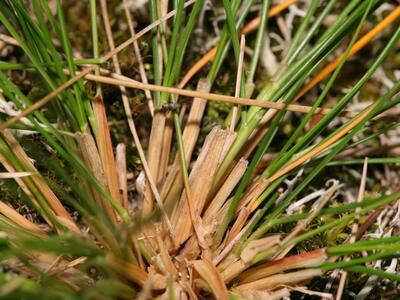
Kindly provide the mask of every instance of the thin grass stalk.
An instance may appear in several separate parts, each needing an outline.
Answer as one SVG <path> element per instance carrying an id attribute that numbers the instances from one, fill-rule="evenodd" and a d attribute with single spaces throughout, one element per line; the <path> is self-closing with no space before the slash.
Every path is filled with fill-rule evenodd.
<path id="1" fill-rule="evenodd" d="M 383 20 L 378 24 L 371 30 L 360 39 L 357 42 L 351 50 L 348 55 L 349 58 L 361 50 L 368 43 L 381 32 L 389 25 L 395 22 L 400 16 L 400 7 L 398 7 L 393 11 Z M 309 81 L 306 86 L 303 87 L 296 98 L 299 98 L 314 87 L 318 83 L 336 69 L 343 57 L 343 54 L 342 54 L 329 64 Z"/>
<path id="2" fill-rule="evenodd" d="M 303 19 L 301 24 L 294 37 L 287 53 L 283 61 L 284 64 L 291 65 L 295 60 L 315 33 L 318 30 L 328 14 L 330 13 L 337 1 L 338 0 L 330 0 L 329 2 L 318 17 L 316 21 L 314 21 L 310 29 L 307 31 L 306 36 L 303 36 L 306 28 L 309 24 L 311 18 L 318 7 L 319 1 L 313 1 L 307 11 L 306 15 Z"/>
<path id="3" fill-rule="evenodd" d="M 289 111 L 303 113 L 307 113 L 312 110 L 312 106 L 289 104 L 282 103 L 266 102 L 261 100 L 248 98 L 230 96 L 219 94 L 202 92 L 170 87 L 159 86 L 151 84 L 146 84 L 130 79 L 129 80 L 115 74 L 114 77 L 90 75 L 83 75 L 85 79 L 102 83 L 119 86 L 119 85 L 124 86 L 129 88 L 146 90 L 157 91 L 193 98 L 200 98 L 214 101 L 246 106 L 253 106 L 277 110 L 285 109 Z M 328 114 L 334 109 L 330 108 L 323 108 L 319 107 L 315 112 L 319 114 Z M 359 112 L 349 111 L 343 111 L 341 116 L 350 117 L 354 117 Z"/>
<path id="4" fill-rule="evenodd" d="M 369 79 L 383 60 L 388 54 L 391 48 L 392 41 L 386 45 L 382 53 L 369 69 L 366 73 L 357 83 L 348 94 L 345 95 L 338 103 L 333 110 L 314 127 L 289 150 L 285 157 L 287 159 L 300 148 L 306 146 L 305 142 L 309 141 L 310 137 L 321 131 L 324 126 L 341 110 L 343 109 L 345 105 L 349 102 L 351 98 Z M 270 174 L 274 173 L 278 166 L 283 163 L 283 159 L 271 165 L 266 172 Z"/>
<path id="5" fill-rule="evenodd" d="M 298 139 L 306 125 L 312 117 L 314 115 L 315 111 L 321 104 L 327 95 L 334 83 L 337 77 L 340 73 L 344 65 L 347 60 L 352 48 L 356 41 L 358 37 L 362 27 L 364 24 L 369 8 L 365 14 L 358 26 L 354 34 L 341 59 L 339 64 L 330 78 L 319 96 L 315 102 L 313 108 L 302 120 L 300 124 L 296 129 L 289 139 L 284 145 L 280 155 L 276 159 L 276 161 L 279 161 L 280 157 L 284 156 L 284 153 L 286 153 L 291 145 Z M 288 157 L 286 155 L 286 160 Z"/>
<path id="6" fill-rule="evenodd" d="M 199 231 L 199 224 L 202 224 L 200 217 L 196 213 L 193 206 L 193 201 L 192 194 L 190 186 L 188 171 L 188 166 L 186 165 L 186 161 L 185 152 L 181 130 L 179 117 L 176 111 L 173 115 L 174 125 L 175 129 L 178 148 L 180 166 L 182 174 L 184 184 L 184 188 L 186 196 L 186 201 L 192 226 L 199 244 L 204 247 L 204 242 L 201 235 Z"/>
<path id="7" fill-rule="evenodd" d="M 25 53 L 48 85 L 52 89 L 56 88 L 56 84 L 48 74 L 41 64 L 41 60 L 45 59 L 47 63 L 50 63 L 50 58 L 47 52 L 43 47 L 43 40 L 45 40 L 42 33 L 38 32 L 38 28 L 37 28 L 28 14 L 24 10 L 24 9 L 18 1 L 13 4 L 17 5 L 17 9 L 21 14 L 27 16 L 21 21 L 26 23 L 20 23 L 23 32 L 30 36 L 29 40 L 33 45 L 33 50 L 31 50 L 28 44 L 23 41 L 21 36 L 7 18 L 1 11 L 0 14 L 0 20 L 10 33 L 16 40 Z M 75 128 L 79 128 L 76 122 L 76 113 L 74 113 L 75 107 L 72 106 L 72 112 L 68 105 L 61 106 L 60 102 L 56 102 L 54 105 L 60 115 L 64 117 L 66 113 L 70 119 L 71 126 L 75 126 Z M 26 32 L 28 26 L 29 26 L 37 30 L 31 34 Z M 68 93 L 66 93 L 68 101 L 73 101 L 72 96 Z M 10 14 L 8 6 L 4 7 L 4 12 Z M 39 51 L 36 46 L 41 47 Z M 56 66 L 58 61 L 56 59 Z M 7 5 L 2 3 L 3 6 Z M 36 34 L 33 37 L 32 34 Z M 42 35 L 39 37 L 36 35 Z"/>
<path id="8" fill-rule="evenodd" d="M 50 130 L 52 134 L 50 135 L 48 131 L 44 130 L 37 122 L 34 118 L 29 117 L 31 122 L 33 123 L 36 129 L 57 152 L 67 161 L 76 168 L 77 172 L 85 179 L 88 180 L 117 211 L 125 222 L 129 223 L 129 219 L 126 214 L 125 210 L 105 191 L 103 186 L 99 183 L 87 169 L 87 168 L 69 145 L 65 143 L 63 139 L 57 132 L 53 126 L 38 112 L 36 112 L 39 118 Z M 25 102 L 29 104 L 29 101 L 23 93 L 13 84 L 12 84 L 4 74 L 0 72 L 0 84 L 3 83 L 6 85 L 2 85 L 4 92 L 10 99 L 14 99 L 14 103 L 18 104 L 19 102 L 14 97 L 17 96 Z"/>
<path id="9" fill-rule="evenodd" d="M 270 228 L 271 224 L 270 222 L 278 216 L 283 210 L 294 198 L 320 171 L 341 149 L 357 132 L 357 129 L 361 128 L 364 123 L 369 120 L 369 117 L 386 101 L 396 93 L 396 88 L 391 90 L 383 97 L 368 108 L 355 119 L 347 125 L 351 127 L 355 126 L 355 129 L 347 133 L 347 135 L 342 138 L 337 146 L 323 159 L 301 183 L 275 210 L 270 216 L 266 223 L 259 227 L 255 233 L 252 236 L 253 239 L 260 235 L 264 233 Z M 258 201 L 253 204 L 252 211 L 258 206 L 260 202 Z M 272 178 L 275 180 L 281 177 Z M 346 128 L 346 124 L 342 127 Z M 356 121 L 354 124 L 354 120 Z M 271 178 L 269 180 L 272 181 Z"/>
<path id="10" fill-rule="evenodd" d="M 161 84 L 160 63 L 159 53 L 158 48 L 158 31 L 156 27 L 155 27 L 151 30 L 152 38 L 151 45 L 152 49 L 153 61 L 153 70 L 154 82 L 157 84 Z M 151 20 L 153 23 L 157 20 L 156 11 L 156 7 L 155 0 L 150 0 L 149 5 Z M 159 107 L 160 105 L 160 93 L 156 92 L 154 95 L 155 107 Z"/>
<path id="11" fill-rule="evenodd" d="M 243 62 L 244 56 L 245 40 L 244 35 L 241 36 L 240 48 L 240 52 L 238 65 L 237 72 L 236 80 L 235 93 L 235 97 L 239 97 L 240 95 L 241 84 L 242 80 L 243 70 Z M 232 110 L 231 118 L 229 127 L 231 131 L 234 131 L 236 123 L 237 123 L 239 107 L 238 106 L 234 106 Z"/>
<path id="12" fill-rule="evenodd" d="M 65 51 L 67 58 L 68 67 L 73 77 L 75 74 L 75 66 L 73 62 L 73 58 L 71 46 L 69 42 L 68 35 L 65 22 L 65 18 L 63 12 L 62 6 L 60 0 L 57 0 L 56 5 L 57 3 L 57 13 L 59 18 L 61 33 L 61 38 L 62 36 L 61 42 Z M 76 99 L 78 115 L 76 119 L 80 120 L 80 130 L 83 132 L 87 132 L 88 130 L 86 114 L 83 101 L 86 101 L 82 99 L 83 86 L 81 82 L 77 82 L 74 86 L 75 95 Z M 92 111 L 90 114 L 93 115 Z"/>
<path id="13" fill-rule="evenodd" d="M 135 125 L 132 118 L 132 114 L 126 94 L 124 88 L 120 87 L 121 91 L 121 95 L 125 112 L 131 132 L 133 136 L 135 144 L 137 148 L 144 168 L 145 174 L 149 184 L 150 189 L 150 193 L 147 193 L 148 197 L 153 197 L 153 194 L 160 209 L 163 215 L 163 217 L 166 223 L 171 236 L 174 236 L 172 226 L 168 217 L 165 212 L 163 204 L 156 186 L 154 175 L 145 157 L 144 152 L 139 139 Z M 114 43 L 110 26 L 108 18 L 107 6 L 106 2 L 103 0 L 101 2 L 102 7 L 102 11 L 104 22 L 107 32 L 108 41 L 111 51 L 115 50 Z M 142 214 L 144 216 L 149 216 L 153 208 L 152 198 L 147 198 L 144 204 L 143 203 Z M 114 63 L 117 73 L 121 73 L 119 62 L 116 54 L 113 58 Z"/>
<path id="14" fill-rule="evenodd" d="M 368 207 L 362 208 L 359 212 L 355 212 L 341 218 L 326 225 L 321 226 L 315 230 L 311 231 L 291 240 L 290 243 L 297 243 L 318 233 L 323 231 L 325 227 L 328 228 L 335 226 L 341 222 L 346 222 L 350 220 L 359 213 L 364 213 L 383 205 L 383 203 L 387 203 L 397 199 L 398 197 L 398 193 L 395 193 L 387 197 L 384 197 L 384 202 L 376 203 L 376 202 L 372 205 Z M 375 105 L 373 110 L 366 110 L 368 114 L 372 115 L 374 109 L 383 103 L 388 97 L 385 97 Z M 342 146 L 344 144 L 354 136 L 354 132 L 352 132 L 341 141 Z M 338 149 L 334 149 L 330 155 L 325 158 L 327 161 L 337 153 Z M 268 221 L 269 222 L 275 218 L 276 218 L 277 212 L 281 211 L 281 209 L 277 209 L 274 213 L 275 217 L 272 215 Z M 304 182 L 308 183 L 311 173 L 305 180 Z M 365 120 L 361 123 L 356 126 L 360 127 L 364 124 Z M 296 194 L 299 189 L 298 187 L 292 194 Z M 267 229 L 264 225 L 263 231 L 265 232 Z M 284 207 L 283 203 L 279 206 Z M 259 256 L 258 260 L 263 256 Z M 260 228 L 257 230 L 261 230 L 261 226 Z M 288 201 L 286 199 L 284 202 Z M 253 234 L 253 238 L 255 237 Z"/>
<path id="15" fill-rule="evenodd" d="M 259 98 L 275 102 L 289 89 L 292 88 L 295 81 L 303 76 L 306 69 L 315 68 L 323 61 L 321 60 L 316 64 L 315 60 L 323 53 L 329 54 L 338 46 L 337 39 L 341 32 L 348 30 L 353 23 L 361 17 L 361 13 L 364 11 L 366 2 L 359 6 L 352 14 L 347 21 L 338 25 L 338 30 L 321 42 L 299 61 L 288 69 L 288 70 L 280 75 L 273 87 L 268 86 L 260 93 Z M 248 122 L 242 124 L 238 134 L 237 140 L 231 149 L 224 161 L 221 165 L 217 174 L 216 175 L 216 181 L 218 181 L 229 167 L 232 161 L 240 150 L 247 139 L 259 123 L 259 122 L 266 111 L 259 108 L 253 107 L 248 110 L 247 116 Z M 333 42 L 337 43 L 333 46 Z"/>
<path id="16" fill-rule="evenodd" d="M 357 266 L 351 266 L 346 268 L 347 271 L 352 272 L 364 274 L 368 274 L 371 276 L 378 276 L 384 278 L 386 278 L 390 280 L 399 282 L 400 280 L 400 276 L 396 274 L 391 273 L 377 269 L 374 269 L 363 266 L 359 266 L 355 265 Z"/>
<path id="17" fill-rule="evenodd" d="M 178 35 L 180 32 L 181 26 L 184 10 L 184 0 L 178 0 L 177 13 L 174 19 L 172 36 L 170 43 L 170 47 L 166 64 L 165 77 L 164 75 L 163 84 L 165 86 L 169 86 L 172 84 L 171 80 L 171 76 L 174 64 L 176 61 L 175 59 L 177 43 L 178 43 Z M 166 103 L 168 99 L 168 95 L 164 93 L 161 95 L 160 106 Z"/>
<path id="18" fill-rule="evenodd" d="M 218 53 L 218 46 L 213 48 L 194 64 L 186 73 L 181 80 L 178 86 L 182 88 L 189 82 L 192 77 L 202 69 L 205 65 L 216 57 L 217 57 L 217 60 L 220 60 Z M 282 11 L 286 9 L 292 4 L 299 0 L 285 0 L 285 1 L 272 7 L 267 17 L 272 17 L 278 15 Z M 260 19 L 259 17 L 249 22 L 239 33 L 245 35 L 260 27 L 259 26 Z M 244 22 L 244 18 L 254 1 L 249 1 L 242 15 L 240 16 L 238 24 L 240 26 Z M 217 71 L 210 71 L 209 79 L 215 78 Z M 221 41 L 223 36 L 221 35 Z"/>
<path id="19" fill-rule="evenodd" d="M 81 71 L 78 75 L 77 75 L 56 88 L 46 96 L 40 99 L 31 106 L 27 108 L 19 115 L 11 118 L 5 122 L 0 125 L 0 131 L 10 126 L 15 123 L 22 118 L 28 115 L 37 110 L 52 100 L 62 92 L 85 76 L 96 69 L 96 66 L 91 66 Z M 110 51 L 100 58 L 100 63 L 105 62 L 110 59 L 115 55 L 130 45 L 134 41 L 140 38 L 148 32 L 159 25 L 175 15 L 176 11 L 175 10 L 170 12 L 164 17 L 152 23 L 142 30 L 135 36 L 130 38 L 115 48 L 114 50 Z M 185 8 L 193 4 L 196 0 L 190 0 L 185 3 Z M 0 20 L 6 20 L 1 17 L 5 16 L 0 12 Z M 20 44 L 20 41 L 17 42 Z"/>
<path id="20" fill-rule="evenodd" d="M 143 61 L 137 40 L 134 40 L 133 43 L 134 51 L 136 58 L 138 61 L 139 68 L 141 79 L 143 83 L 148 83 L 148 81 L 146 73 L 144 68 Z M 131 36 L 134 38 L 136 34 L 133 24 L 131 14 L 128 8 L 127 1 L 128 0 L 123 0 L 124 9 L 126 16 Z M 150 113 L 153 117 L 154 114 L 154 104 L 151 93 L 149 91 L 145 91 L 145 93 L 147 100 L 150 112 Z M 98 75 L 100 74 L 95 74 Z"/>
<path id="21" fill-rule="evenodd" d="M 254 51 L 248 72 L 246 86 L 247 84 L 246 90 L 246 95 L 250 94 L 247 89 L 253 89 L 254 83 L 254 78 L 259 60 L 265 33 L 267 30 L 267 23 L 269 14 L 270 0 L 263 0 L 261 8 L 259 15 L 260 20 L 259 29 L 258 29 L 255 42 Z"/>
<path id="22" fill-rule="evenodd" d="M 178 77 L 180 70 L 190 37 L 194 27 L 197 17 L 200 12 L 203 2 L 204 1 L 197 1 L 193 8 L 188 21 L 186 25 L 179 41 L 175 41 L 176 50 L 171 44 L 170 51 L 172 61 L 170 62 L 171 66 L 167 69 L 164 80 L 164 86 L 170 86 L 174 84 Z M 168 164 L 172 141 L 173 129 L 172 125 L 174 116 L 167 114 L 166 125 L 163 138 L 163 149 L 160 160 L 161 164 L 159 171 L 160 180 L 165 177 L 167 166 Z M 174 32 L 178 36 L 181 20 L 175 20 L 174 27 Z M 171 103 L 177 103 L 177 98 L 171 95 Z M 177 135 L 182 134 L 178 127 L 174 126 Z M 168 99 L 169 95 L 164 93 L 165 97 L 166 102 Z"/>

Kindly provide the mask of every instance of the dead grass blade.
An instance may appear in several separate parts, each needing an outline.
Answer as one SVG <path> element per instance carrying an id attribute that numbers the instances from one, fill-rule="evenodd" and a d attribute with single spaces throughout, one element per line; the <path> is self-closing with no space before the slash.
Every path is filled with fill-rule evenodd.
<path id="1" fill-rule="evenodd" d="M 241 199 L 236 210 L 236 213 L 240 212 L 243 209 L 247 207 L 251 207 L 250 212 L 252 212 L 256 209 L 253 207 L 255 202 L 262 193 L 263 193 L 270 183 L 270 180 L 263 178 L 259 178 L 248 190 Z"/>
<path id="2" fill-rule="evenodd" d="M 84 76 L 84 78 L 93 81 L 112 85 L 129 87 L 130 88 L 162 92 L 184 96 L 191 98 L 198 98 L 227 103 L 241 105 L 255 106 L 278 110 L 284 109 L 295 112 L 304 113 L 311 111 L 312 107 L 310 106 L 291 104 L 285 105 L 284 103 L 276 102 L 271 102 L 248 98 L 231 96 L 212 93 L 208 93 L 197 91 L 187 90 L 179 88 L 169 87 L 151 84 L 145 84 L 135 80 L 114 76 L 110 77 L 104 76 L 98 76 L 90 74 Z M 315 112 L 317 114 L 326 114 L 332 110 L 328 108 L 317 108 Z M 358 112 L 345 111 L 340 115 L 348 117 L 354 117 Z"/>
<path id="3" fill-rule="evenodd" d="M 192 156 L 193 151 L 200 132 L 200 126 L 207 101 L 202 98 L 196 97 L 193 100 L 186 125 L 184 129 L 182 138 L 185 152 L 186 164 L 188 165 Z M 174 201 L 179 195 L 183 187 L 183 180 L 179 162 L 179 158 L 177 153 L 161 191 L 161 195 L 164 200 L 165 206 L 168 212 L 172 211 Z M 197 86 L 197 91 L 206 92 L 210 91 L 210 83 L 205 79 L 200 79 Z"/>
<path id="4" fill-rule="evenodd" d="M 27 177 L 35 175 L 35 173 L 29 172 L 0 172 L 0 179 L 9 179 L 18 178 Z"/>
<path id="5" fill-rule="evenodd" d="M 260 239 L 251 241 L 243 250 L 240 255 L 240 257 L 231 262 L 232 258 L 228 257 L 227 258 L 229 262 L 226 267 L 221 273 L 224 280 L 227 283 L 231 281 L 242 273 L 249 265 L 249 263 L 259 252 L 279 245 L 281 239 L 280 235 L 274 235 Z M 220 264 L 224 265 L 224 261 Z"/>
<path id="6" fill-rule="evenodd" d="M 171 145 L 172 147 L 174 129 L 173 118 L 172 114 L 169 112 L 167 112 L 166 116 L 164 132 L 163 139 L 163 144 L 161 148 L 161 153 L 159 169 L 158 177 L 158 181 L 161 183 L 165 182 L 168 171 L 168 167 L 171 151 Z M 162 199 L 166 199 L 163 196 Z M 162 194 L 162 189 L 160 193 Z"/>
<path id="7" fill-rule="evenodd" d="M 152 125 L 153 125 L 149 146 L 148 162 L 147 162 L 132 118 L 132 114 L 124 86 L 119 84 L 121 91 L 121 96 L 123 105 L 130 129 L 132 134 L 142 162 L 148 183 L 149 189 L 146 189 L 145 196 L 145 200 L 142 207 L 142 216 L 147 217 L 150 215 L 153 210 L 153 194 L 162 212 L 168 228 L 171 235 L 174 235 L 170 221 L 165 212 L 164 207 L 158 192 L 156 184 L 157 180 L 160 153 L 159 146 L 163 140 L 158 137 L 163 134 L 163 122 L 165 122 L 164 116 L 159 112 L 155 114 Z M 100 0 L 101 8 L 109 46 L 111 51 L 107 56 L 112 57 L 116 73 L 121 75 L 121 70 L 117 55 L 119 49 L 122 45 L 116 48 L 115 47 L 109 20 L 107 8 L 107 4 L 105 0 Z M 153 131 L 154 127 L 158 130 Z"/>
<path id="8" fill-rule="evenodd" d="M 158 246 L 159 254 L 159 256 L 162 262 L 162 266 L 165 268 L 161 271 L 167 276 L 169 275 L 175 277 L 177 274 L 177 270 L 175 266 L 169 253 L 165 243 L 162 239 L 161 236 L 161 232 L 160 228 L 156 228 L 156 238 Z"/>
<path id="9" fill-rule="evenodd" d="M 83 159 L 89 169 L 95 177 L 103 186 L 106 190 L 108 189 L 107 178 L 103 168 L 103 164 L 101 163 L 101 159 L 94 140 L 91 134 L 84 133 L 76 133 L 75 138 L 78 144 L 78 146 L 82 154 Z M 115 211 L 109 202 L 105 200 L 95 188 L 90 188 L 93 196 L 97 203 L 99 205 L 106 211 L 113 222 L 117 222 L 116 212 Z"/>
<path id="10" fill-rule="evenodd" d="M 104 170 L 107 181 L 107 186 L 111 196 L 115 199 L 122 203 L 121 196 L 119 192 L 119 188 L 117 178 L 116 166 L 114 156 L 113 148 L 107 119 L 106 112 L 102 95 L 97 95 L 92 102 L 93 111 L 95 116 L 96 131 L 96 135 L 98 152 L 100 156 L 102 165 Z"/>
<path id="11" fill-rule="evenodd" d="M 65 225 L 72 231 L 76 233 L 80 234 L 80 231 L 70 215 L 57 197 L 46 183 L 41 177 L 36 175 L 30 177 L 42 194 L 58 218 L 65 220 Z M 23 149 L 18 142 L 14 137 L 9 131 L 4 131 L 2 134 L 9 146 L 12 150 L 14 154 L 24 166 L 27 171 L 32 173 L 39 174 L 39 173 Z"/>
<path id="12" fill-rule="evenodd" d="M 111 268 L 119 274 L 136 283 L 140 285 L 141 286 L 145 283 L 148 277 L 148 276 L 147 272 L 136 266 L 120 259 L 114 256 L 109 256 L 107 257 L 107 261 Z M 159 282 L 157 282 L 152 286 L 157 289 L 162 287 L 163 285 L 165 288 L 165 283 Z"/>
<path id="13" fill-rule="evenodd" d="M 273 275 L 268 277 L 240 285 L 233 289 L 239 291 L 254 290 L 271 290 L 283 285 L 288 285 L 292 286 L 306 281 L 310 280 L 315 277 L 322 276 L 323 271 L 319 269 L 306 269 L 308 270 L 303 270 L 289 273 Z"/>
<path id="14" fill-rule="evenodd" d="M 151 176 L 153 181 L 157 185 L 158 181 L 158 177 L 161 160 L 161 156 L 162 148 L 159 146 L 163 144 L 163 137 L 165 128 L 166 118 L 165 114 L 157 109 L 154 114 L 150 136 L 147 155 L 147 159 L 149 170 L 149 176 Z M 154 201 L 153 195 L 150 188 L 146 188 L 146 191 L 142 209 L 143 216 L 148 216 L 153 211 Z M 150 183 L 147 185 L 150 187 Z"/>
<path id="15" fill-rule="evenodd" d="M 269 262 L 267 262 L 252 268 L 244 272 L 240 275 L 239 280 L 240 284 L 243 284 L 258 280 L 269 276 L 289 270 L 303 268 L 308 268 L 318 266 L 327 260 L 326 250 L 327 249 L 323 248 L 299 254 L 276 260 Z"/>
<path id="16" fill-rule="evenodd" d="M 236 165 L 232 170 L 229 175 L 224 182 L 211 202 L 204 214 L 205 221 L 210 220 L 216 218 L 220 219 L 220 216 L 217 215 L 220 210 L 242 177 L 248 165 L 248 161 L 242 158 Z"/>
<path id="17" fill-rule="evenodd" d="M 220 253 L 213 259 L 213 264 L 217 265 L 227 256 L 238 243 L 246 231 L 251 225 L 252 221 L 253 221 L 258 217 L 259 213 L 259 211 L 254 214 L 252 218 L 247 224 L 241 231 L 234 235 L 233 233 L 231 237 L 229 235 L 223 245 L 226 244 L 226 245 Z M 229 233 L 233 232 L 233 230 Z"/>
<path id="18" fill-rule="evenodd" d="M 132 42 L 134 50 L 135 56 L 137 60 L 139 66 L 139 70 L 142 82 L 144 83 L 148 83 L 148 81 L 147 76 L 145 71 L 142 57 L 140 51 L 136 36 L 136 33 L 133 24 L 131 13 L 128 8 L 127 1 L 128 0 L 123 0 L 123 5 L 126 16 L 129 29 L 132 39 L 133 37 L 133 42 Z M 145 95 L 147 100 L 150 112 L 153 117 L 154 114 L 154 104 L 151 93 L 149 91 L 145 91 Z"/>
<path id="19" fill-rule="evenodd" d="M 27 219 L 19 213 L 13 208 L 2 201 L 0 201 L 0 214 L 1 214 L 8 218 L 9 220 L 27 230 L 38 234 L 43 235 L 45 234 L 44 230 L 39 227 L 39 226 L 32 222 Z"/>
<path id="20" fill-rule="evenodd" d="M 197 260 L 192 262 L 194 268 L 199 274 L 207 283 L 211 289 L 213 294 L 217 300 L 228 300 L 228 292 L 225 284 L 221 277 L 220 273 L 216 267 L 212 263 L 212 262 L 206 259 L 201 260 Z"/>
<path id="21" fill-rule="evenodd" d="M 240 95 L 240 91 L 242 78 L 243 68 L 243 63 L 245 44 L 245 39 L 244 35 L 241 35 L 240 48 L 239 60 L 238 64 L 236 82 L 235 93 L 235 97 L 239 97 Z M 232 113 L 230 125 L 230 131 L 234 131 L 238 116 L 238 110 L 239 110 L 238 106 L 234 106 Z"/>
<path id="22" fill-rule="evenodd" d="M 213 179 L 213 175 L 223 154 L 224 147 L 226 147 L 226 142 L 233 134 L 229 131 L 215 127 L 207 137 L 199 156 L 196 161 L 190 174 L 189 178 L 193 199 L 197 199 L 194 203 L 193 212 L 196 215 L 200 216 L 204 208 L 211 189 Z M 171 218 L 176 234 L 174 246 L 178 247 L 187 240 L 187 239 L 193 231 L 193 229 L 186 200 L 186 195 L 184 192 L 173 212 Z"/>
<path id="23" fill-rule="evenodd" d="M 123 207 L 127 210 L 129 206 L 128 197 L 127 169 L 126 162 L 126 145 L 121 143 L 117 145 L 116 150 L 116 169 L 118 178 L 118 182 L 121 195 L 122 203 Z"/>
<path id="24" fill-rule="evenodd" d="M 0 34 L 0 40 L 4 42 L 5 43 L 15 46 L 19 46 L 18 42 L 13 38 L 9 36 L 4 34 Z"/>
<path id="25" fill-rule="evenodd" d="M 202 221 L 201 232 L 205 233 L 205 241 L 212 241 L 218 227 L 222 221 L 223 217 L 227 212 L 227 210 L 231 202 L 230 198 L 227 202 L 226 200 L 237 184 L 244 173 L 247 166 L 247 161 L 241 159 L 232 171 L 208 207 L 205 213 Z M 185 244 L 184 248 L 179 255 L 179 260 L 188 260 L 195 259 L 200 253 L 200 249 L 197 247 L 196 238 L 192 236 Z M 226 253 L 220 254 L 218 259 L 214 257 L 213 262 L 216 265 L 227 255 L 230 250 L 225 248 Z"/>

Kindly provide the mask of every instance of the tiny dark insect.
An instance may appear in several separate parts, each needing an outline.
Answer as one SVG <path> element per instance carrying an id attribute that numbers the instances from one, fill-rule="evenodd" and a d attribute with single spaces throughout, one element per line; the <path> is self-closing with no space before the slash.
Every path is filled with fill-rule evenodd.
<path id="1" fill-rule="evenodd" d="M 167 104 L 163 104 L 159 109 L 161 111 L 165 113 L 168 112 L 178 112 L 180 107 L 180 105 L 176 103 L 165 103 Z"/>

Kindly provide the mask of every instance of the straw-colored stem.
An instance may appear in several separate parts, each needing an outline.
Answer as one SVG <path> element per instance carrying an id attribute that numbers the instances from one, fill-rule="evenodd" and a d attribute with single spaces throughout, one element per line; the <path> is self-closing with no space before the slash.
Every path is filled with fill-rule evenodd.
<path id="1" fill-rule="evenodd" d="M 134 39 L 132 43 L 133 45 L 135 56 L 137 60 L 139 67 L 139 71 L 141 78 L 142 82 L 147 83 L 148 83 L 148 81 L 146 73 L 144 67 L 143 61 L 138 44 L 137 39 Z M 136 34 L 133 24 L 132 17 L 127 4 L 127 0 L 123 0 L 123 5 L 126 16 L 127 21 L 130 33 L 132 38 L 135 38 Z M 149 91 L 145 91 L 145 95 L 148 102 L 149 109 L 152 116 L 154 115 L 154 105 L 152 97 L 150 92 Z"/>
<path id="2" fill-rule="evenodd" d="M 239 97 L 240 95 L 240 91 L 242 78 L 243 70 L 243 63 L 245 44 L 245 38 L 243 34 L 241 37 L 240 46 L 240 50 L 238 66 L 237 71 L 236 84 L 235 93 L 235 97 Z M 230 125 L 230 131 L 234 131 L 236 123 L 237 123 L 237 118 L 239 109 L 236 105 L 233 107 Z"/>
<path id="3" fill-rule="evenodd" d="M 131 88 L 163 92 L 194 98 L 196 97 L 209 100 L 234 104 L 241 105 L 255 106 L 272 109 L 280 110 L 285 108 L 285 110 L 302 113 L 307 113 L 312 110 L 312 106 L 290 104 L 286 106 L 284 103 L 268 102 L 262 100 L 224 95 L 212 93 L 207 93 L 199 91 L 195 91 L 171 87 L 160 86 L 151 84 L 145 84 L 131 79 L 129 80 L 125 78 L 121 79 L 113 78 L 105 76 L 99 76 L 88 74 L 90 75 L 85 75 L 85 79 L 86 79 L 112 85 L 119 85 Z M 327 114 L 332 110 L 328 108 L 318 108 L 315 113 L 318 114 Z M 340 116 L 351 117 L 349 118 L 356 116 L 358 112 L 344 111 Z"/>

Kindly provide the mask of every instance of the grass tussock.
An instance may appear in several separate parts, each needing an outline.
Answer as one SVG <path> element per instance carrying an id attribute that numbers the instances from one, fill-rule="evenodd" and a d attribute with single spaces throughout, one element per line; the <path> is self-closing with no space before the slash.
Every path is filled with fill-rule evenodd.
<path id="1" fill-rule="evenodd" d="M 88 28 L 84 50 L 76 43 L 86 33 L 71 30 L 75 23 L 71 1 L 8 0 L 0 2 L 0 188 L 0 299 L 198 299 L 205 298 L 228 299 L 340 299 L 350 295 L 360 299 L 375 299 L 382 292 L 385 299 L 399 297 L 395 288 L 399 280 L 397 259 L 400 250 L 398 148 L 399 67 L 400 9 L 396 2 L 379 0 L 323 1 L 273 0 L 171 1 L 88 1 L 80 26 Z"/>

